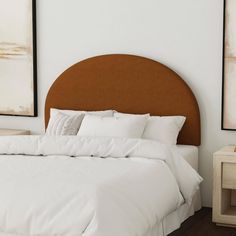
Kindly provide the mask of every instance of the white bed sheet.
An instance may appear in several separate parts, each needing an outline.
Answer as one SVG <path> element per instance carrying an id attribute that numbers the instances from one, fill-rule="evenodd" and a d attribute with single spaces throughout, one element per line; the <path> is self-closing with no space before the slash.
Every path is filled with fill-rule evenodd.
<path id="1" fill-rule="evenodd" d="M 145 235 L 141 235 L 144 236 L 162 236 L 170 234 L 172 232 L 180 227 L 181 223 L 185 221 L 188 218 L 193 215 L 196 210 L 195 209 L 195 203 L 193 202 L 191 206 L 190 206 L 186 204 L 181 205 L 177 210 L 165 217 L 161 223 L 157 223 L 154 227 L 149 229 Z M 28 236 L 26 235 L 20 235 L 12 234 L 0 233 L 0 236 Z M 198 194 L 196 194 L 196 197 L 198 197 Z"/>
<path id="2" fill-rule="evenodd" d="M 143 230 L 143 226 L 154 225 L 152 212 L 162 217 L 168 214 L 178 206 L 179 192 L 174 178 L 169 180 L 169 169 L 163 161 L 159 160 L 149 160 L 137 158 L 107 158 L 106 160 L 102 158 L 80 157 L 79 159 L 62 156 L 41 157 L 27 156 L 0 156 L 1 182 L 0 186 L 2 191 L 0 205 L 0 215 L 2 231 L 9 232 L 18 231 L 17 236 L 45 235 L 49 236 L 56 235 L 76 235 L 75 232 L 78 224 L 78 235 L 83 235 L 80 228 L 92 219 L 95 222 L 88 225 L 93 229 L 100 230 L 93 227 L 97 224 L 104 225 L 103 220 L 109 225 L 107 231 L 111 232 L 112 223 L 118 229 L 117 223 L 121 222 L 119 216 L 119 212 L 116 207 L 118 206 L 122 209 L 126 209 L 126 213 L 127 217 L 126 222 L 134 216 L 137 221 L 142 223 L 135 225 L 137 231 L 139 226 Z M 62 204 L 67 207 L 54 215 L 54 209 L 59 209 Z M 139 189 L 140 196 L 134 199 L 135 186 Z M 164 178 L 167 184 L 173 187 L 167 189 L 162 183 Z M 143 204 L 146 200 L 143 194 L 149 198 L 151 204 Z M 109 211 L 116 208 L 117 214 L 105 213 Z M 49 234 L 55 229 L 55 225 L 59 226 L 55 234 Z M 51 224 L 47 223 L 50 218 L 56 219 Z M 79 219 L 73 223 L 73 219 L 77 214 Z M 61 234 L 65 227 L 68 232 L 70 233 Z M 61 190 L 64 185 L 68 191 L 62 192 Z M 139 217 L 148 219 L 140 222 Z M 31 234 L 22 234 L 19 232 L 31 232 Z M 121 197 L 123 190 L 125 198 Z M 142 212 L 142 214 L 135 213 L 137 207 L 137 212 Z M 95 235 L 109 235 L 100 233 Z M 9 236 L 6 234 L 1 234 L 0 236 Z M 133 190 L 128 191 L 131 185 Z M 135 204 L 128 200 L 133 199 Z M 109 222 L 108 215 L 112 217 Z M 121 233 L 116 235 L 129 235 Z M 5 224 L 4 217 L 7 216 Z M 156 185 L 159 188 L 152 188 Z M 70 225 L 72 229 L 68 231 Z M 94 190 L 97 195 L 94 196 Z M 138 235 L 132 232 L 132 235 Z M 51 201 L 55 198 L 55 202 Z M 92 213 L 96 210 L 96 214 Z M 43 229 L 46 233 L 42 233 Z"/>
<path id="3" fill-rule="evenodd" d="M 198 147 L 190 145 L 177 145 L 177 150 L 190 165 L 198 172 L 198 155 L 199 155 L 198 151 Z"/>
<path id="4" fill-rule="evenodd" d="M 149 229 L 149 230 L 145 236 L 160 236 L 167 235 L 176 230 L 180 227 L 181 223 L 182 223 L 191 216 L 197 211 L 201 209 L 202 205 L 201 204 L 201 196 L 200 191 L 199 189 L 196 193 L 190 206 L 187 204 L 183 203 L 178 209 L 167 216 L 162 220 L 161 224 L 157 223 L 153 228 Z M 199 156 L 198 147 L 190 145 L 177 145 L 176 149 L 189 164 L 198 172 L 198 164 Z"/>
<path id="5" fill-rule="evenodd" d="M 153 228 L 150 228 L 146 235 L 142 235 L 145 236 L 164 236 L 169 234 L 178 229 L 184 221 L 194 214 L 196 211 L 200 209 L 199 206 L 198 202 L 200 201 L 201 202 L 200 196 L 200 192 L 197 192 L 195 196 L 194 197 L 192 204 L 190 206 L 186 203 L 181 205 L 178 209 L 171 213 L 163 219 L 161 223 L 158 222 Z"/>
<path id="6" fill-rule="evenodd" d="M 183 221 L 191 215 L 193 214 L 197 207 L 196 206 L 196 199 L 199 199 L 199 193 L 195 194 L 195 199 L 190 206 L 186 204 L 182 204 L 178 209 L 166 216 L 153 227 L 143 234 L 142 236 L 161 236 L 169 234 L 169 233 L 178 228 Z M 193 168 L 197 170 L 198 164 L 198 154 L 197 156 L 198 151 L 197 147 L 191 146 L 182 145 L 177 147 L 178 152 L 184 157 Z M 0 236 L 30 236 L 28 235 L 16 235 L 12 234 L 0 233 Z M 36 158 L 40 160 L 40 157 Z"/>
<path id="7" fill-rule="evenodd" d="M 197 146 L 187 145 L 177 145 L 177 149 L 179 152 L 188 163 L 198 172 L 199 155 L 199 151 Z M 194 197 L 194 204 L 193 206 L 195 211 L 196 211 L 200 210 L 202 206 L 201 201 L 201 197 L 200 190 L 198 190 Z"/>

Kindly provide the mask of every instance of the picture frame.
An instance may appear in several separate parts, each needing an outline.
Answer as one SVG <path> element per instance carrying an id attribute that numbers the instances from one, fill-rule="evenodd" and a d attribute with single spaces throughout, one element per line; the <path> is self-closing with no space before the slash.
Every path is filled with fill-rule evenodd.
<path id="1" fill-rule="evenodd" d="M 222 73 L 222 101 L 221 124 L 221 130 L 227 130 L 236 131 L 236 29 L 236 0 L 224 0 L 223 5 L 223 58 L 222 65 L 223 63 Z"/>
<path id="2" fill-rule="evenodd" d="M 0 0 L 0 2 L 4 7 L 0 12 L 0 28 L 2 32 L 0 30 L 0 115 L 9 116 L 38 117 L 37 94 L 37 43 L 36 20 L 36 0 Z M 17 11 L 12 12 L 12 5 Z"/>

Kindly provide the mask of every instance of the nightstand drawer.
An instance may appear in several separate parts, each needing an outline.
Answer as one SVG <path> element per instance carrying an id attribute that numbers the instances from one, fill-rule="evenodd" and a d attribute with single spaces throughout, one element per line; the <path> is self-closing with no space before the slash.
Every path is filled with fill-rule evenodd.
<path id="1" fill-rule="evenodd" d="M 236 163 L 231 163 L 223 162 L 222 171 L 223 172 L 222 179 L 222 188 L 229 189 L 236 189 Z"/>

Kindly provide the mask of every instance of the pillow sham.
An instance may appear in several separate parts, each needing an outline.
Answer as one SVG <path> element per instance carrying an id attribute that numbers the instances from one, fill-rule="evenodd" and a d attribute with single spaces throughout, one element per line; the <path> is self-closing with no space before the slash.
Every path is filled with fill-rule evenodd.
<path id="1" fill-rule="evenodd" d="M 142 138 L 147 139 L 155 140 L 163 143 L 171 145 L 175 145 L 177 144 L 177 140 L 179 133 L 183 126 L 186 119 L 186 117 L 182 116 L 150 116 L 148 119 L 146 126 L 143 133 Z M 130 117 L 134 116 L 138 116 L 138 117 L 143 116 L 145 115 L 138 115 L 130 114 L 115 112 L 113 117 L 125 117 L 130 116 Z"/>
<path id="2" fill-rule="evenodd" d="M 50 118 L 47 129 L 46 130 L 46 135 L 76 135 L 78 131 L 84 117 L 84 114 L 70 116 L 59 112 L 50 117 Z"/>
<path id="3" fill-rule="evenodd" d="M 51 108 L 50 111 L 50 117 L 58 113 L 58 112 L 68 115 L 74 115 L 87 114 L 100 116 L 107 117 L 112 117 L 113 115 L 113 110 L 96 111 L 87 111 L 71 110 L 64 110 L 53 108 Z"/>
<path id="4" fill-rule="evenodd" d="M 147 121 L 147 117 L 120 117 L 122 118 L 116 117 L 105 117 L 89 115 L 85 115 L 78 133 L 78 136 L 82 136 L 105 137 L 113 137 L 136 138 L 141 138 Z"/>

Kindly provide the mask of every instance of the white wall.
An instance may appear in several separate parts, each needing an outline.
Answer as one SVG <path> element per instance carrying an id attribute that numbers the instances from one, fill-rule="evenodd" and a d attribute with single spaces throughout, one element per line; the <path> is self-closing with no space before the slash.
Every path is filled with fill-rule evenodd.
<path id="1" fill-rule="evenodd" d="M 61 72 L 74 63 L 91 56 L 112 53 L 124 53 L 137 54 L 158 60 L 168 65 L 181 75 L 192 88 L 198 100 L 200 106 L 202 122 L 202 145 L 200 151 L 200 171 L 205 180 L 202 185 L 204 205 L 211 205 L 212 177 L 212 153 L 224 144 L 235 143 L 236 133 L 220 130 L 221 103 L 222 39 L 222 22 L 223 0 L 180 0 L 176 1 L 170 0 L 101 0 L 97 1 L 91 0 L 39 0 L 37 4 L 38 20 L 38 70 L 39 118 L 0 117 L 0 126 L 5 127 L 29 129 L 35 133 L 42 132 L 44 127 L 43 118 L 44 101 L 49 87 Z"/>

